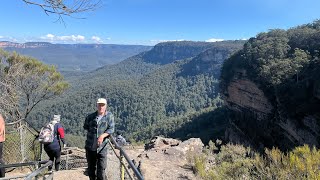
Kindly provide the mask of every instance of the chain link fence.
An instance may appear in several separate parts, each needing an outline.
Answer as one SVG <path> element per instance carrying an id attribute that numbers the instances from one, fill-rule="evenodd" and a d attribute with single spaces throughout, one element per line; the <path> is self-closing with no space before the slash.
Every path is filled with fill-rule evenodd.
<path id="1" fill-rule="evenodd" d="M 40 154 L 41 150 L 40 148 L 40 144 L 36 139 L 38 133 L 32 128 L 31 129 L 27 122 L 23 120 L 20 120 L 15 122 L 9 123 L 6 124 L 6 139 L 4 143 L 3 152 L 3 159 L 6 164 L 19 163 L 32 161 L 36 161 L 40 160 Z"/>

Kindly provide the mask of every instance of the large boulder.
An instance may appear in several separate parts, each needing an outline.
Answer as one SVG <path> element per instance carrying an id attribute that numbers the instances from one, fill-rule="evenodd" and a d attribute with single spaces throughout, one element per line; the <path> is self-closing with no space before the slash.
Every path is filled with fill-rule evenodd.
<path id="1" fill-rule="evenodd" d="M 188 153 L 196 154 L 202 152 L 204 145 L 201 140 L 200 138 L 191 138 L 187 140 L 182 142 L 182 141 L 170 138 L 166 138 L 158 136 L 156 136 L 149 143 L 145 145 L 145 152 L 141 154 L 140 153 L 140 157 L 144 157 L 152 159 L 159 159 L 160 155 L 165 155 L 165 158 L 181 158 L 185 159 Z"/>
<path id="2" fill-rule="evenodd" d="M 172 146 L 176 146 L 180 144 L 181 142 L 182 141 L 170 138 L 166 138 L 158 136 L 156 136 L 147 144 L 145 144 L 145 150 L 149 150 L 151 149 L 158 150 L 167 148 Z"/>
<path id="3" fill-rule="evenodd" d="M 184 141 L 177 146 L 170 147 L 164 151 L 165 154 L 174 156 L 185 157 L 189 153 L 197 154 L 202 152 L 204 145 L 201 140 L 200 138 L 191 138 L 185 141 Z"/>

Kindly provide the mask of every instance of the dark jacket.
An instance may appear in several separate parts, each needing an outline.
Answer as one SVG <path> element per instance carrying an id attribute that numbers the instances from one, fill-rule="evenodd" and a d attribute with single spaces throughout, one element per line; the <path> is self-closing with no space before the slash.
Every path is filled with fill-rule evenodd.
<path id="1" fill-rule="evenodd" d="M 112 113 L 111 112 L 107 112 L 97 123 L 97 119 L 98 113 L 97 111 L 86 117 L 85 122 L 83 128 L 88 131 L 87 132 L 87 137 L 85 145 L 85 148 L 92 151 L 99 151 L 107 148 L 103 148 L 107 145 L 108 139 L 105 139 L 103 143 L 98 148 L 97 145 L 97 139 L 101 134 L 105 133 L 112 134 L 114 131 L 114 117 Z"/>

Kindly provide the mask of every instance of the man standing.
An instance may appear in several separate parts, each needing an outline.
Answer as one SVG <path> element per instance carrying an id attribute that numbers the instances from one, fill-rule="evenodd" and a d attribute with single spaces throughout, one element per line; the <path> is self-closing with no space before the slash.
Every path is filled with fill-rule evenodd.
<path id="1" fill-rule="evenodd" d="M 2 164 L 4 164 L 3 157 L 3 143 L 5 140 L 5 123 L 4 119 L 0 113 L 0 164 L 4 165 Z M 0 171 L 0 177 L 5 177 L 5 168 L 1 168 Z"/>
<path id="2" fill-rule="evenodd" d="M 114 132 L 114 117 L 112 113 L 107 111 L 107 100 L 104 98 L 99 98 L 97 101 L 97 111 L 91 114 L 86 117 L 84 125 L 84 129 L 87 130 L 87 137 L 85 145 L 87 162 L 88 162 L 88 173 L 91 180 L 106 180 L 106 174 L 105 172 L 107 160 L 107 149 L 106 144 L 107 146 L 108 141 L 107 137 Z M 97 168 L 97 174 L 95 173 Z"/>

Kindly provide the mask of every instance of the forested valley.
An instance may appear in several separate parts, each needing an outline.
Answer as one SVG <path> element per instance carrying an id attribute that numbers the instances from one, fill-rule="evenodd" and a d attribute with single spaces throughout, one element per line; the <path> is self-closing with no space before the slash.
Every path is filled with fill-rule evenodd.
<path id="1" fill-rule="evenodd" d="M 200 132 L 207 141 L 211 138 L 223 135 L 224 118 L 220 115 L 217 121 L 212 120 L 212 112 L 223 104 L 219 94 L 219 81 L 220 71 L 223 61 L 229 57 L 232 53 L 242 48 L 244 41 L 229 41 L 213 43 L 187 42 L 171 42 L 159 44 L 149 51 L 141 53 L 114 65 L 109 65 L 81 76 L 66 76 L 66 80 L 70 83 L 70 89 L 60 97 L 43 103 L 34 110 L 27 119 L 34 127 L 39 128 L 50 120 L 53 114 L 61 114 L 63 124 L 68 134 L 81 137 L 85 135 L 83 127 L 85 116 L 96 110 L 96 98 L 101 97 L 107 97 L 109 110 L 115 114 L 116 130 L 121 132 L 132 141 L 146 141 L 155 135 L 172 136 L 179 138 L 186 138 Z M 207 132 L 212 135 L 207 137 Z"/>

